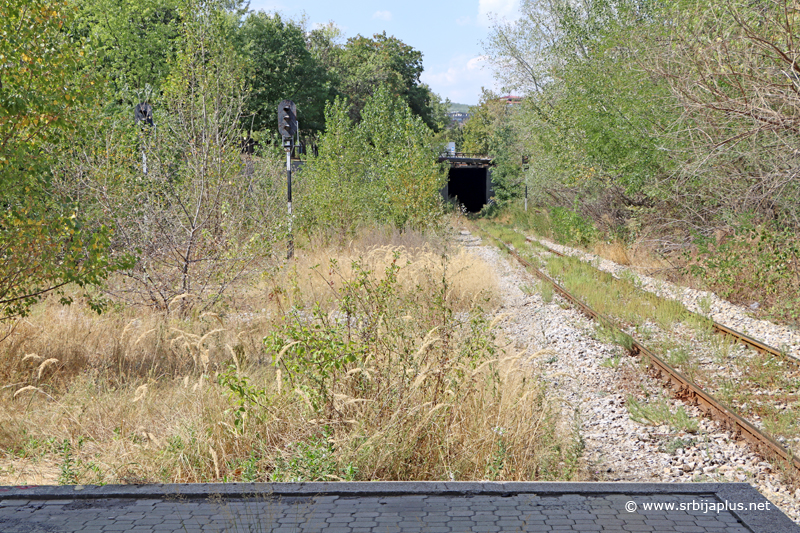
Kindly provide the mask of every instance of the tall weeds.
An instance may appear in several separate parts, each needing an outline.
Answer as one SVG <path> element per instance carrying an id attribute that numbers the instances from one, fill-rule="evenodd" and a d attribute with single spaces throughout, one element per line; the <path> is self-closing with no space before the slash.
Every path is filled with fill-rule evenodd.
<path id="1" fill-rule="evenodd" d="M 570 422 L 560 420 L 561 407 L 517 354 L 504 351 L 491 325 L 491 309 L 497 304 L 490 269 L 472 256 L 409 243 L 407 247 L 357 246 L 323 262 L 320 250 L 247 294 L 252 307 L 261 303 L 264 310 L 206 314 L 179 319 L 169 315 L 131 310 L 113 311 L 98 320 L 80 309 L 44 305 L 0 347 L 0 445 L 5 455 L 0 461 L 0 478 L 6 483 L 27 481 L 35 470 L 51 473 L 38 481 L 56 482 L 67 471 L 71 482 L 90 483 L 159 481 L 168 482 L 340 479 L 374 480 L 429 479 L 569 479 L 580 475 L 578 448 Z"/>

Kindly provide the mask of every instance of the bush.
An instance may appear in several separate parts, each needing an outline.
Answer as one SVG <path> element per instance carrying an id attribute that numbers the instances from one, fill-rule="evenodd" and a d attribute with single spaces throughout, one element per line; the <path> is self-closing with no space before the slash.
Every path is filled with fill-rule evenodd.
<path id="1" fill-rule="evenodd" d="M 552 207 L 549 212 L 553 236 L 556 241 L 562 244 L 570 244 L 587 245 L 594 241 L 597 237 L 597 231 L 591 222 L 585 219 L 575 212 L 561 207 Z"/>
<path id="2" fill-rule="evenodd" d="M 368 223 L 389 223 L 399 229 L 425 229 L 439 226 L 444 211 L 439 191 L 445 184 L 446 176 L 437 161 L 438 152 L 433 145 L 433 132 L 402 102 L 390 94 L 386 87 L 382 87 L 367 102 L 361 114 L 362 121 L 356 124 L 349 118 L 345 101 L 337 100 L 326 109 L 327 130 L 320 140 L 318 157 L 309 160 L 298 178 L 298 210 L 301 223 L 307 232 L 326 231 L 344 240 L 354 235 L 357 228 Z"/>
<path id="3" fill-rule="evenodd" d="M 719 234 L 719 239 L 703 238 L 697 239 L 698 253 L 688 268 L 691 273 L 707 287 L 732 302 L 747 305 L 757 302 L 761 312 L 795 324 L 800 324 L 800 300 L 797 296 L 800 292 L 800 240 L 792 229 L 763 226 L 742 225 L 727 236 Z"/>

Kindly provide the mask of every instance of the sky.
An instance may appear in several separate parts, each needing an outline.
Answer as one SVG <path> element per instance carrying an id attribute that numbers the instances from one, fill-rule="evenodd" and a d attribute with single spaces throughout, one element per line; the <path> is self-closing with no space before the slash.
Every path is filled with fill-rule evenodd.
<path id="1" fill-rule="evenodd" d="M 343 32 L 345 38 L 361 35 L 368 37 L 384 31 L 423 53 L 424 72 L 421 77 L 442 99 L 448 98 L 455 103 L 474 105 L 478 103 L 482 87 L 498 91 L 490 66 L 484 61 L 481 41 L 487 38 L 491 25 L 491 16 L 515 19 L 518 12 L 518 0 L 441 0 L 437 1 L 409 0 L 402 2 L 390 1 L 282 0 L 250 0 L 250 8 L 255 11 L 278 12 L 283 16 L 297 20 L 305 17 L 309 26 L 334 22 Z"/>

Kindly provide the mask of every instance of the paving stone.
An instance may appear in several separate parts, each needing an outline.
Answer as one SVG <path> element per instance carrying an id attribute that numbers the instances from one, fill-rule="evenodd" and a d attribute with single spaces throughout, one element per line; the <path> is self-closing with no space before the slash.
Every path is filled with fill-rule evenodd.
<path id="1" fill-rule="evenodd" d="M 545 524 L 553 526 L 569 525 L 570 526 L 575 525 L 575 522 L 572 520 L 561 518 L 550 518 L 545 521 Z"/>
<path id="2" fill-rule="evenodd" d="M 544 490 L 535 495 L 522 493 L 503 496 L 496 494 L 481 494 L 470 497 L 456 494 L 394 494 L 393 489 L 401 484 L 374 484 L 388 492 L 382 495 L 343 492 L 313 496 L 277 496 L 261 500 L 214 497 L 208 500 L 198 498 L 196 490 L 187 485 L 190 497 L 140 500 L 126 496 L 121 500 L 108 497 L 108 492 L 98 497 L 82 495 L 86 499 L 77 500 L 67 494 L 35 500 L 16 498 L 0 500 L 0 530 L 4 533 L 47 531 L 52 527 L 65 532 L 102 532 L 127 531 L 141 533 L 241 531 L 262 531 L 304 533 L 415 533 L 424 531 L 431 533 L 573 531 L 629 531 L 683 533 L 707 533 L 735 531 L 757 531 L 772 533 L 799 530 L 789 529 L 785 520 L 779 528 L 770 528 L 768 520 L 749 530 L 730 512 L 713 512 L 669 510 L 643 510 L 646 502 L 712 502 L 718 497 L 690 488 L 682 495 L 625 494 L 620 491 L 606 494 L 556 493 Z M 639 506 L 637 513 L 627 513 L 624 503 L 635 500 Z M 472 490 L 495 484 L 471 484 Z M 226 486 L 217 488 L 223 495 Z"/>

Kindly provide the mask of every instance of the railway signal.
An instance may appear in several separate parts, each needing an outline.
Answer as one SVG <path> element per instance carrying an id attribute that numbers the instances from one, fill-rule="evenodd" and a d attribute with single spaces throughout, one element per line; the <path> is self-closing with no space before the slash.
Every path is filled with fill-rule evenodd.
<path id="1" fill-rule="evenodd" d="M 280 102 L 278 109 L 278 113 L 279 131 L 284 139 L 289 138 L 293 138 L 297 131 L 297 121 L 296 104 L 289 100 L 284 100 Z"/>
<path id="2" fill-rule="evenodd" d="M 295 103 L 290 100 L 282 100 L 278 106 L 278 128 L 283 140 L 283 146 L 286 153 L 287 175 L 287 194 L 288 220 L 288 242 L 287 259 L 293 259 L 292 215 L 292 208 L 291 155 L 293 149 L 294 137 L 298 129 L 298 123 Z"/>

